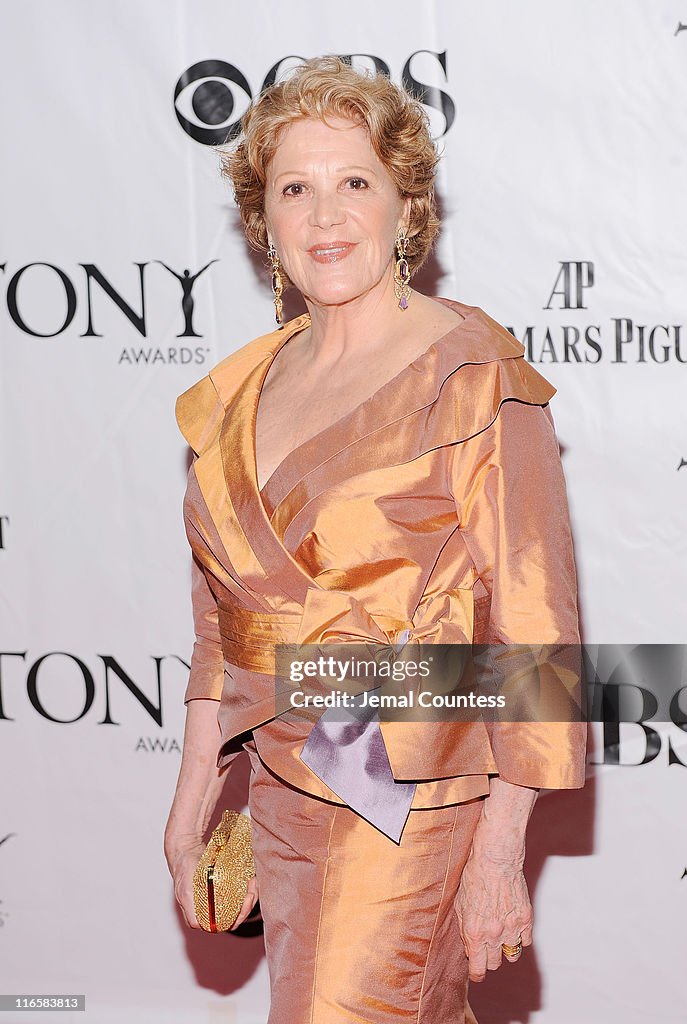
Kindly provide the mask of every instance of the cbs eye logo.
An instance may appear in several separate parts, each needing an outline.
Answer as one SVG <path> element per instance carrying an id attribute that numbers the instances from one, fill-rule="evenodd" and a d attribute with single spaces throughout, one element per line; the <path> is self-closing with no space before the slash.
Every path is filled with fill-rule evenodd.
<path id="1" fill-rule="evenodd" d="M 184 131 L 196 141 L 206 145 L 219 145 L 234 138 L 240 131 L 240 120 L 253 98 L 249 83 L 240 70 L 227 62 L 216 60 L 206 60 L 194 64 L 183 73 L 176 84 L 174 92 L 174 106 L 176 117 Z"/>
<path id="2" fill-rule="evenodd" d="M 195 141 L 208 146 L 220 145 L 229 142 L 239 134 L 241 119 L 254 97 L 249 81 L 239 68 L 225 61 L 211 59 L 195 63 L 182 73 L 174 88 L 174 110 L 180 126 Z M 400 77 L 402 86 L 425 106 L 429 117 L 433 137 L 437 139 L 447 133 L 455 119 L 455 105 L 449 94 L 441 87 L 447 80 L 446 50 L 440 53 L 419 49 L 410 55 L 403 66 Z M 301 64 L 305 58 L 292 55 L 281 59 L 269 69 L 261 85 L 260 93 Z M 361 63 L 391 77 L 389 65 L 381 58 L 366 53 L 340 56 L 347 64 Z"/>

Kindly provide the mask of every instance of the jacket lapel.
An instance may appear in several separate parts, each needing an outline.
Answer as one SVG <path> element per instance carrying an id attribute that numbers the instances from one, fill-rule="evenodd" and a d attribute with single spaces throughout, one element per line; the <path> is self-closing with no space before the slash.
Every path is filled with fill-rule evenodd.
<path id="1" fill-rule="evenodd" d="M 219 446 L 223 470 L 223 484 L 231 499 L 234 516 L 262 573 L 270 588 L 277 587 L 290 599 L 302 607 L 308 588 L 313 585 L 312 579 L 292 557 L 276 534 L 267 515 L 258 486 L 255 439 L 258 403 L 264 382 L 274 357 L 290 337 L 305 324 L 305 318 L 300 318 L 290 324 L 272 349 L 265 354 L 249 372 L 229 405 L 219 433 Z"/>
<path id="2" fill-rule="evenodd" d="M 309 316 L 301 316 L 284 328 L 257 339 L 225 359 L 177 399 L 176 416 L 180 430 L 197 456 L 193 468 L 202 500 L 226 557 L 215 551 L 212 569 L 220 565 L 224 574 L 220 579 L 231 591 L 238 579 L 255 606 L 269 610 L 274 603 L 280 608 L 294 601 L 300 606 L 309 579 L 277 541 L 269 525 L 258 489 L 255 462 L 254 431 L 259 392 L 273 357 L 292 335 L 309 323 Z M 208 536 L 208 525 L 199 514 L 190 525 L 199 536 Z M 207 561 L 202 549 L 198 554 Z"/>
<path id="3" fill-rule="evenodd" d="M 340 422 L 333 424 L 287 456 L 264 487 L 261 502 L 277 537 L 288 544 L 287 530 L 301 510 L 328 488 L 366 471 L 406 463 L 433 449 L 466 440 L 494 421 L 503 400 L 514 399 L 533 404 L 547 404 L 556 389 L 524 360 L 524 347 L 504 328 L 479 308 L 442 300 L 466 318 Z"/>

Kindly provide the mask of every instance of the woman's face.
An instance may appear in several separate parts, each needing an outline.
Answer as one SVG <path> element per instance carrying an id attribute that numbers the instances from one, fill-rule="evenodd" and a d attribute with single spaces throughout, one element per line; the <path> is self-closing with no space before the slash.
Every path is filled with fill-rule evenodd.
<path id="1" fill-rule="evenodd" d="M 407 227 L 411 201 L 401 199 L 391 178 L 374 151 L 366 129 L 348 120 L 330 118 L 328 125 L 318 119 L 307 118 L 295 122 L 285 130 L 266 171 L 265 218 L 269 237 L 289 277 L 305 298 L 318 305 L 339 305 L 388 286 L 391 278 L 395 241 L 399 227 Z"/>

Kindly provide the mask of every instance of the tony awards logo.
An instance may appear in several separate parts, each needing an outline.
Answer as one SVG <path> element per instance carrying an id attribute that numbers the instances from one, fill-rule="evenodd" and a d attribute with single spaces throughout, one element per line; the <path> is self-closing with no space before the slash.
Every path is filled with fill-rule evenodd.
<path id="1" fill-rule="evenodd" d="M 32 338 L 53 338 L 76 329 L 80 338 L 104 338 L 103 326 L 114 314 L 119 332 L 124 329 L 143 339 L 160 334 L 163 324 L 174 323 L 174 314 L 169 315 L 169 306 L 178 311 L 175 327 L 181 328 L 173 337 L 175 342 L 163 344 L 132 345 L 120 348 L 119 364 L 141 365 L 204 363 L 210 348 L 204 345 L 176 344 L 177 340 L 203 338 L 195 298 L 202 289 L 202 276 L 217 259 L 211 260 L 197 269 L 188 266 L 176 268 L 161 260 L 134 262 L 128 285 L 124 288 L 115 286 L 110 278 L 122 276 L 106 274 L 96 263 L 76 264 L 80 269 L 70 273 L 56 264 L 39 261 L 28 263 L 13 270 L 0 263 L 0 271 L 10 275 L 7 287 L 7 313 L 17 329 Z"/>

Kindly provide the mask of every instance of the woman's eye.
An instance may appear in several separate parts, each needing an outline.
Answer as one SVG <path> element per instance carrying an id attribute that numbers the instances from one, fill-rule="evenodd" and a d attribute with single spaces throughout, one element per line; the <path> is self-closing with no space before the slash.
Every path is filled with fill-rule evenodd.
<path id="1" fill-rule="evenodd" d="M 364 178 L 356 177 L 348 180 L 349 186 L 354 190 L 359 190 L 367 188 L 367 183 Z"/>
<path id="2" fill-rule="evenodd" d="M 293 183 L 285 188 L 283 191 L 284 195 L 298 196 L 303 194 L 304 190 L 304 186 L 300 183 Z"/>

